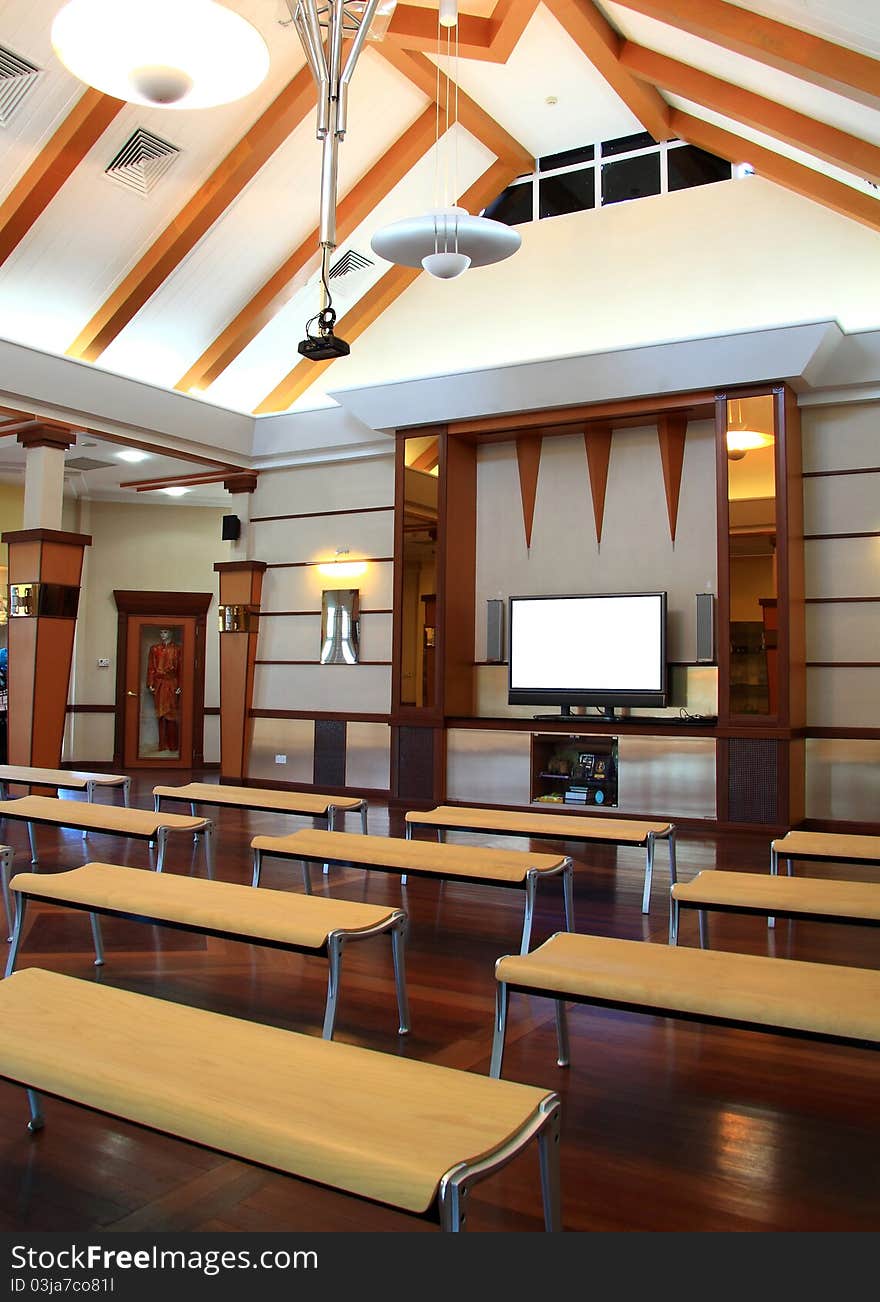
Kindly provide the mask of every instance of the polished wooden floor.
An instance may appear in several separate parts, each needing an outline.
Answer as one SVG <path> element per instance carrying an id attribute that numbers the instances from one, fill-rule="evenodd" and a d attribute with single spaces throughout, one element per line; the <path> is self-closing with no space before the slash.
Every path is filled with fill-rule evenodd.
<path id="1" fill-rule="evenodd" d="M 880 1055 L 860 1050 L 606 1011 L 572 1008 L 572 1068 L 556 1068 L 552 1004 L 514 995 L 504 1075 L 557 1090 L 563 1099 L 563 1215 L 569 1231 L 874 1231 L 880 1227 L 877 1101 Z M 14 1231 L 434 1231 L 425 1223 L 49 1100 L 45 1132 L 29 1138 L 22 1091 L 0 1084 L 0 1230 Z M 412 880 L 402 897 L 411 919 L 408 967 L 413 1033 L 397 1037 L 389 946 L 382 939 L 351 947 L 346 954 L 337 1036 L 348 1042 L 476 1072 L 489 1068 L 496 957 L 517 950 L 523 899 L 517 892 Z M 107 966 L 95 970 L 86 915 L 33 905 L 19 967 L 34 965 L 312 1034 L 320 1034 L 326 978 L 325 962 L 126 922 L 104 920 Z M 640 914 L 643 861 L 641 852 L 573 846 L 577 930 L 666 943 L 667 924 L 665 850 L 659 850 L 651 914 Z M 760 919 L 718 918 L 711 926 L 715 946 L 751 952 L 878 967 L 878 933 L 865 928 L 779 922 L 773 934 Z M 540 1231 L 538 1165 L 532 1149 L 475 1190 L 468 1223 L 471 1231 Z M 769 840 L 758 834 L 680 833 L 679 870 L 683 879 L 709 867 L 765 872 Z M 278 816 L 216 811 L 218 824 L 218 877 L 242 883 L 250 878 L 249 839 L 303 825 Z M 42 872 L 74 867 L 88 859 L 149 866 L 145 843 L 93 836 L 86 850 L 78 833 L 39 832 Z M 335 869 L 315 887 L 344 898 L 399 903 L 402 889 L 395 875 Z M 538 902 L 535 943 L 562 927 L 561 886 L 553 881 Z M 171 839 L 166 871 L 204 873 L 201 849 Z M 301 891 L 294 865 L 268 860 L 264 887 Z M 153 783 L 186 781 L 190 775 L 147 774 L 135 778 L 132 803 L 150 808 Z M 370 832 L 402 835 L 401 814 L 373 806 Z M 6 825 L 18 868 L 29 866 L 24 826 Z M 811 873 L 844 878 L 867 874 L 831 865 Z M 695 917 L 684 920 L 682 943 L 696 943 Z M 315 1125 L 333 1124 L 314 1099 Z"/>

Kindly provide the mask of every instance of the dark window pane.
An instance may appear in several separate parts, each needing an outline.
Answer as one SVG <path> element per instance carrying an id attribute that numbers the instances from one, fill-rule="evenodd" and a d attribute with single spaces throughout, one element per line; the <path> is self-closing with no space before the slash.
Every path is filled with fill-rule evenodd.
<path id="1" fill-rule="evenodd" d="M 638 149 L 649 148 L 657 143 L 648 132 L 642 132 L 608 141 L 602 142 L 601 148 L 602 156 L 606 157 L 630 152 Z"/>
<path id="2" fill-rule="evenodd" d="M 592 144 L 538 158 L 538 171 L 546 171 L 579 163 L 592 161 L 594 157 L 594 147 Z"/>
<path id="3" fill-rule="evenodd" d="M 631 199 L 657 194 L 660 190 L 660 155 L 656 153 L 602 166 L 602 205 L 606 205 Z"/>
<path id="4" fill-rule="evenodd" d="M 668 150 L 668 187 L 670 191 L 682 189 L 731 178 L 731 163 L 694 146 L 685 146 Z"/>
<path id="5" fill-rule="evenodd" d="M 541 178 L 539 182 L 539 217 L 544 218 L 589 209 L 595 207 L 595 189 L 594 168 L 589 168 L 549 178 Z"/>
<path id="6" fill-rule="evenodd" d="M 497 198 L 485 208 L 483 216 L 512 226 L 532 220 L 532 195 L 533 187 L 531 183 L 510 186 Z"/>

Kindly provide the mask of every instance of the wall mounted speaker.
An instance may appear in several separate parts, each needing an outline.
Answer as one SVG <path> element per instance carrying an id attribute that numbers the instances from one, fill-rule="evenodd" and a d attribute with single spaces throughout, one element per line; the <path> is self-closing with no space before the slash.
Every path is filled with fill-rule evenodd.
<path id="1" fill-rule="evenodd" d="M 487 604 L 486 631 L 486 661 L 494 663 L 502 663 L 505 658 L 504 633 L 504 601 L 500 599 L 488 599 Z"/>
<path id="2" fill-rule="evenodd" d="M 240 518 L 235 515 L 226 515 L 222 517 L 222 527 L 221 536 L 223 540 L 230 541 L 235 541 L 240 538 L 241 528 Z"/>
<path id="3" fill-rule="evenodd" d="M 696 606 L 695 628 L 696 634 L 695 640 L 696 646 L 695 659 L 697 663 L 713 663 L 715 659 L 714 614 L 714 595 L 710 593 L 698 593 L 695 598 Z"/>

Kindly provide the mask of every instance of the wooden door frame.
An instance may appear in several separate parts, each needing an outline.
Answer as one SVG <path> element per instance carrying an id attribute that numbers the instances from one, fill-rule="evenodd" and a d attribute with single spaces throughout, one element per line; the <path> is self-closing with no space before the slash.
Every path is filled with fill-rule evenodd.
<path id="1" fill-rule="evenodd" d="M 213 598 L 213 593 L 130 590 L 114 590 L 113 595 L 118 612 L 116 697 L 115 712 L 114 767 L 121 768 L 124 763 L 126 737 L 125 698 L 129 616 L 155 617 L 161 619 L 185 616 L 195 618 L 195 639 L 193 693 L 192 768 L 201 768 L 204 763 L 204 697 L 207 612 Z"/>

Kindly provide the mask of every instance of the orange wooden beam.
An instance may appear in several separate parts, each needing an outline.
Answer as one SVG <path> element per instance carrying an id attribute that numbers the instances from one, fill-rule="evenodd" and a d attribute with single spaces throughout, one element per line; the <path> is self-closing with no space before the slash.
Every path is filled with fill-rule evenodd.
<path id="1" fill-rule="evenodd" d="M 491 16 L 491 48 L 490 57 L 499 62 L 507 61 L 538 6 L 539 0 L 499 0 Z"/>
<path id="2" fill-rule="evenodd" d="M 880 182 L 880 147 L 790 109 L 750 91 L 630 42 L 625 42 L 620 62 L 639 78 L 783 141 L 832 164 L 875 182 Z"/>
<path id="3" fill-rule="evenodd" d="M 101 307 L 67 350 L 68 355 L 82 360 L 95 361 L 176 268 L 316 103 L 316 89 L 308 67 L 297 74 L 220 164 Z"/>
<path id="4" fill-rule="evenodd" d="M 672 112 L 672 123 L 677 135 L 683 139 L 732 162 L 747 160 L 755 167 L 757 173 L 778 184 L 875 230 L 880 230 L 880 200 L 741 137 L 678 110 Z"/>
<path id="5" fill-rule="evenodd" d="M 606 493 L 612 440 L 612 429 L 610 425 L 595 424 L 585 430 L 584 437 L 597 543 L 601 543 Z"/>
<path id="6" fill-rule="evenodd" d="M 536 500 L 541 453 L 543 439 L 540 434 L 521 435 L 515 440 L 526 547 L 530 549 Z"/>
<path id="7" fill-rule="evenodd" d="M 870 57 L 722 0 L 619 0 L 625 7 L 820 86 L 851 97 L 874 107 L 880 102 L 880 62 Z"/>
<path id="8" fill-rule="evenodd" d="M 534 171 L 534 156 L 516 140 L 460 88 L 456 91 L 455 84 L 449 79 L 450 103 L 457 99 L 458 121 L 499 158 L 517 166 L 516 175 Z M 396 70 L 406 77 L 434 103 L 438 95 L 437 84 L 438 71 L 435 65 L 420 52 L 403 50 L 383 44 L 376 49 Z M 439 96 L 441 104 L 446 102 L 446 75 L 441 70 Z"/>
<path id="9" fill-rule="evenodd" d="M 124 102 L 88 88 L 0 206 L 0 265 L 4 262 L 24 237 L 66 181 L 123 107 Z"/>
<path id="10" fill-rule="evenodd" d="M 647 131 L 658 141 L 668 139 L 673 135 L 669 127 L 669 107 L 657 91 L 635 77 L 621 64 L 619 56 L 623 40 L 594 5 L 588 0 L 543 0 L 549 10 Z"/>
<path id="11" fill-rule="evenodd" d="M 210 386 L 301 287 L 302 273 L 318 257 L 319 233 L 317 227 L 265 283 L 174 386 L 180 391 L 202 390 Z M 394 143 L 376 164 L 338 204 L 336 218 L 338 242 L 343 241 L 366 219 L 378 203 L 434 144 L 436 119 L 433 105 L 423 113 Z"/>
<path id="12" fill-rule="evenodd" d="M 687 417 L 678 414 L 662 415 L 657 422 L 657 430 L 664 484 L 671 541 L 675 541 L 680 494 L 680 489 L 687 429 Z"/>
<path id="13" fill-rule="evenodd" d="M 437 10 L 399 4 L 396 8 L 387 32 L 382 42 L 383 46 L 391 44 L 403 49 L 418 50 L 435 53 L 437 48 L 438 34 Z M 491 61 L 504 61 L 494 59 L 491 50 L 493 35 L 491 19 L 459 13 L 458 53 L 460 57 Z M 445 47 L 445 28 L 441 37 Z"/>
<path id="14" fill-rule="evenodd" d="M 405 291 L 421 273 L 421 269 L 394 265 L 337 324 L 336 333 L 350 344 L 371 325 L 385 309 Z M 284 412 L 333 364 L 333 360 L 313 362 L 303 358 L 255 409 L 257 415 Z M 491 165 L 458 201 L 470 211 L 479 211 L 505 188 L 518 173 L 510 164 L 499 161 Z"/>
<path id="15" fill-rule="evenodd" d="M 414 459 L 409 468 L 417 471 L 426 472 L 432 471 L 439 464 L 439 440 L 435 438 L 419 456 Z"/>
<path id="16" fill-rule="evenodd" d="M 218 468 L 216 470 L 204 472 L 181 472 L 177 474 L 132 481 L 124 481 L 119 484 L 120 488 L 131 488 L 137 491 L 147 491 L 185 483 L 190 485 L 220 481 L 229 476 L 231 470 Z"/>

